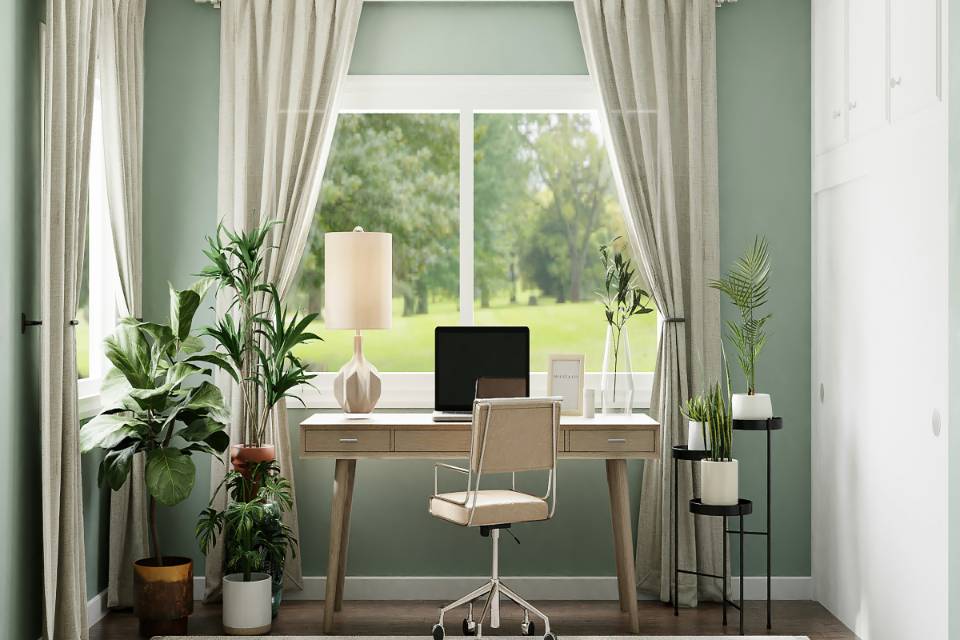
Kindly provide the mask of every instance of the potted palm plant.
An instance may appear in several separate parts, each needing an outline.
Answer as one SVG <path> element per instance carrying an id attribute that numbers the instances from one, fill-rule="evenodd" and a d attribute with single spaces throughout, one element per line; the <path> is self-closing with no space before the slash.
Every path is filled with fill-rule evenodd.
<path id="1" fill-rule="evenodd" d="M 80 430 L 80 446 L 83 453 L 99 447 L 107 452 L 99 468 L 98 483 L 117 491 L 128 480 L 134 456 L 145 456 L 145 483 L 149 498 L 149 527 L 152 556 L 135 562 L 133 599 L 141 636 L 178 635 L 187 633 L 187 619 L 193 608 L 192 562 L 189 558 L 163 555 L 157 523 L 157 505 L 172 506 L 185 500 L 193 489 L 196 472 L 193 455 L 221 454 L 230 443 L 224 427 L 229 419 L 220 390 L 213 384 L 202 341 L 191 333 L 192 320 L 203 296 L 202 286 L 182 291 L 171 290 L 170 324 L 151 323 L 125 317 L 105 341 L 106 355 L 112 365 L 105 377 L 101 394 L 104 409 Z"/>
<path id="2" fill-rule="evenodd" d="M 289 549 L 295 549 L 297 542 L 290 529 L 282 521 L 282 514 L 292 507 L 292 495 L 289 482 L 279 474 L 279 465 L 274 461 L 250 462 L 243 473 L 236 471 L 229 472 L 215 493 L 225 490 L 229 499 L 225 509 L 218 511 L 213 507 L 214 499 L 200 515 L 195 532 L 204 555 L 220 535 L 225 539 L 225 562 L 228 574 L 224 575 L 222 621 L 224 632 L 233 635 L 258 635 L 270 632 L 274 612 L 276 574 L 282 575 L 282 565 Z"/>
<path id="3" fill-rule="evenodd" d="M 736 505 L 738 501 L 738 461 L 732 458 L 732 419 L 721 384 L 717 383 L 705 396 L 706 418 L 709 428 L 709 456 L 701 462 L 701 501 L 707 505 Z"/>
<path id="4" fill-rule="evenodd" d="M 648 307 L 649 294 L 640 286 L 630 259 L 615 247 L 622 238 L 618 236 L 606 245 L 601 245 L 599 249 L 604 275 L 604 288 L 596 293 L 604 306 L 604 316 L 607 323 L 601 378 L 601 412 L 607 414 L 620 407 L 626 414 L 632 412 L 633 396 L 633 379 L 631 367 L 629 341 L 625 328 L 627 323 L 632 317 L 652 312 L 652 308 Z M 619 369 L 621 364 L 621 353 L 625 377 L 618 396 L 617 390 Z"/>
<path id="5" fill-rule="evenodd" d="M 687 446 L 688 450 L 702 451 L 710 449 L 709 414 L 707 400 L 703 395 L 695 395 L 690 398 L 680 408 L 681 412 L 688 420 L 688 429 Z"/>
<path id="6" fill-rule="evenodd" d="M 211 359 L 237 382 L 243 406 L 243 442 L 234 444 L 231 450 L 231 461 L 235 469 L 243 470 L 247 464 L 276 459 L 275 447 L 266 443 L 266 434 L 272 410 L 280 400 L 292 396 L 300 385 L 310 383 L 306 367 L 293 351 L 295 347 L 321 338 L 307 330 L 318 314 L 312 313 L 301 317 L 285 308 L 274 284 L 265 276 L 265 262 L 271 230 L 278 222 L 268 221 L 250 231 L 234 232 L 220 226 L 215 237 L 207 238 L 208 245 L 204 252 L 210 263 L 200 273 L 229 295 L 228 311 L 218 318 L 215 324 L 203 332 L 217 343 L 217 351 Z"/>
<path id="7" fill-rule="evenodd" d="M 727 321 L 727 336 L 737 349 L 739 364 L 746 380 L 747 394 L 733 394 L 731 400 L 732 418 L 740 420 L 764 420 L 772 417 L 773 413 L 770 395 L 765 393 L 757 393 L 756 378 L 757 359 L 766 342 L 765 326 L 772 314 L 762 314 L 761 309 L 767 301 L 769 290 L 770 258 L 766 238 L 757 237 L 752 248 L 739 258 L 725 277 L 711 282 L 710 286 L 724 293 L 739 311 L 739 321 Z"/>

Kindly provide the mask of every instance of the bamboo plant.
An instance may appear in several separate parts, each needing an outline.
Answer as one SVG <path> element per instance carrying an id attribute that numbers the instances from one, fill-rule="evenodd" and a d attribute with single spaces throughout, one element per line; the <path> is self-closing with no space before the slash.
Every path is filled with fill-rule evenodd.
<path id="1" fill-rule="evenodd" d="M 272 408 L 282 399 L 293 396 L 300 385 L 309 384 L 310 377 L 305 364 L 293 353 L 296 346 L 322 339 L 307 329 L 319 314 L 309 313 L 301 317 L 283 305 L 275 284 L 266 278 L 265 261 L 270 247 L 268 240 L 277 221 L 267 221 L 256 228 L 242 232 L 234 232 L 220 226 L 216 235 L 207 239 L 207 248 L 203 251 L 210 262 L 200 274 L 215 283 L 219 291 L 226 292 L 229 298 L 228 310 L 203 332 L 217 343 L 217 351 L 207 359 L 230 375 L 238 385 L 244 409 L 242 431 L 245 445 L 260 447 L 264 442 Z"/>
<path id="2" fill-rule="evenodd" d="M 746 380 L 749 395 L 756 394 L 756 366 L 758 357 L 764 346 L 767 338 L 765 327 L 772 314 L 761 314 L 761 309 L 767 301 L 769 290 L 770 258 L 767 239 L 757 236 L 752 248 L 739 258 L 724 278 L 711 281 L 710 286 L 726 295 L 739 311 L 739 322 L 728 320 L 726 324 L 728 337 L 737 349 L 739 363 Z"/>

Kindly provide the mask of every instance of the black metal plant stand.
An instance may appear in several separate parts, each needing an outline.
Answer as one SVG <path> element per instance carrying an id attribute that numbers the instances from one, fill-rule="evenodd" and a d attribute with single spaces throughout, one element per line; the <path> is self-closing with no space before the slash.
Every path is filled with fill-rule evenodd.
<path id="1" fill-rule="evenodd" d="M 740 537 L 740 606 L 728 601 L 726 594 L 727 566 L 726 557 L 726 543 L 723 544 L 723 576 L 682 569 L 679 567 L 678 498 L 678 461 L 698 462 L 709 456 L 709 450 L 690 450 L 684 445 L 677 445 L 672 448 L 674 478 L 673 489 L 673 593 L 674 614 L 679 616 L 678 592 L 679 574 L 684 574 L 721 579 L 723 583 L 723 624 L 726 625 L 726 608 L 728 604 L 740 610 L 740 633 L 743 634 L 742 602 L 743 598 L 743 536 L 748 535 L 766 536 L 767 542 L 767 555 L 766 570 L 767 588 L 766 599 L 767 629 L 772 629 L 771 600 L 771 563 L 772 555 L 771 512 L 771 431 L 782 429 L 782 418 L 776 417 L 765 420 L 733 420 L 733 429 L 744 431 L 767 431 L 766 474 L 766 514 L 767 522 L 765 531 L 746 531 L 743 525 L 743 516 L 752 513 L 752 502 L 740 498 L 740 504 L 728 507 L 720 507 L 704 505 L 696 498 L 690 502 L 690 511 L 694 514 L 720 516 L 724 517 L 723 526 L 724 534 L 734 534 Z M 728 530 L 727 525 L 727 518 L 733 516 L 740 517 L 740 525 L 738 530 Z M 729 513 L 715 512 L 718 510 L 734 510 Z"/>
<path id="2" fill-rule="evenodd" d="M 764 420 L 733 420 L 733 430 L 746 431 L 766 431 L 766 531 L 744 531 L 741 525 L 742 534 L 762 536 L 766 537 L 766 549 L 767 553 L 766 564 L 766 612 L 767 618 L 766 627 L 769 631 L 772 627 L 771 599 L 772 551 L 772 523 L 771 478 L 771 432 L 783 429 L 783 422 L 781 417 L 775 417 Z M 726 533 L 735 533 L 731 530 Z"/>

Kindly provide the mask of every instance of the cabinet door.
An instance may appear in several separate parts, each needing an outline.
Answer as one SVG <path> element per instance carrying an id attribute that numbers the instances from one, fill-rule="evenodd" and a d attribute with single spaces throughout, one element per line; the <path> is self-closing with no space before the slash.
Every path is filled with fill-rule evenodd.
<path id="1" fill-rule="evenodd" d="M 886 3 L 879 0 L 849 0 L 848 34 L 849 88 L 847 99 L 847 110 L 849 114 L 849 135 L 851 139 L 882 125 L 886 114 L 887 78 L 886 25 Z"/>
<path id="2" fill-rule="evenodd" d="M 941 0 L 890 0 L 890 84 L 891 115 L 894 120 L 907 116 L 940 100 Z"/>
<path id="3" fill-rule="evenodd" d="M 814 101 L 815 153 L 821 154 L 845 143 L 847 138 L 847 97 L 846 28 L 847 0 L 813 0 L 814 54 Z"/>

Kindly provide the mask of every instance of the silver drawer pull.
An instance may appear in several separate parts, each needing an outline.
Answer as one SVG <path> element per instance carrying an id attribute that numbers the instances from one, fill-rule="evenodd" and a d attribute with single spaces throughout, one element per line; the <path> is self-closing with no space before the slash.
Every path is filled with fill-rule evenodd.
<path id="1" fill-rule="evenodd" d="M 618 437 L 616 438 L 609 438 L 608 437 L 607 442 L 611 444 L 625 444 L 626 442 L 626 438 L 622 437 Z"/>
<path id="2" fill-rule="evenodd" d="M 342 443 L 358 443 L 359 439 L 356 437 L 341 437 L 343 438 L 339 438 L 339 442 Z"/>

